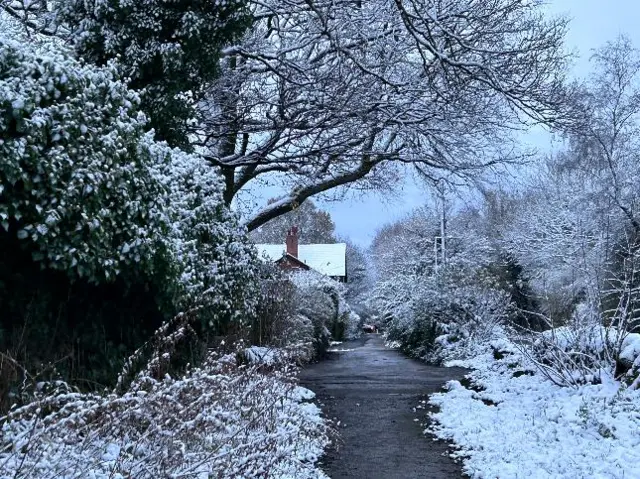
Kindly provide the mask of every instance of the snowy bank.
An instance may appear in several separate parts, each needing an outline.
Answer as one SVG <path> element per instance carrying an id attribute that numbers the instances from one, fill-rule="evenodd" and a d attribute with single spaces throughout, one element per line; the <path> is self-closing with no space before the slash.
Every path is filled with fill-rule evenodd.
<path id="1" fill-rule="evenodd" d="M 432 415 L 433 425 L 428 429 L 439 438 L 453 442 L 458 449 L 452 455 L 463 459 L 465 472 L 473 478 L 501 479 L 532 478 L 640 478 L 640 393 L 622 385 L 611 376 L 602 376 L 601 384 L 588 384 L 577 387 L 560 387 L 538 373 L 508 340 L 504 339 L 495 348 L 486 347 L 483 353 L 468 361 L 452 361 L 447 365 L 462 365 L 475 368 L 468 376 L 464 386 L 458 380 L 448 383 L 446 392 L 433 395 L 429 401 L 440 409 Z"/>

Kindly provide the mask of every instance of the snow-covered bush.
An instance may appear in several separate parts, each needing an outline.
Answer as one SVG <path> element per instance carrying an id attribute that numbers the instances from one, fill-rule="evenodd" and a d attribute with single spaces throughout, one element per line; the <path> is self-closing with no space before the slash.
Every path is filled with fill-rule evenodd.
<path id="1" fill-rule="evenodd" d="M 87 66 L 73 59 L 63 47 L 49 42 L 20 42 L 9 40 L 0 32 L 0 229 L 0 268 L 3 285 L 0 294 L 5 313 L 0 321 L 0 349 L 8 351 L 30 370 L 52 362 L 89 380 L 101 384 L 110 379 L 124 356 L 143 341 L 163 320 L 204 300 L 199 333 L 214 334 L 237 333 L 249 323 L 257 298 L 255 292 L 256 256 L 235 216 L 223 205 L 219 173 L 201 158 L 153 141 L 144 116 L 138 111 L 139 97 L 120 82 L 114 69 Z M 201 294 L 210 289 L 216 294 Z"/>
<path id="2" fill-rule="evenodd" d="M 313 342 L 314 348 L 318 354 L 322 354 L 328 348 L 331 338 L 339 340 L 359 335 L 360 317 L 352 311 L 345 300 L 345 286 L 332 279 L 314 271 L 299 271 L 291 274 L 291 279 L 295 286 L 295 303 L 298 319 L 301 324 L 310 323 L 313 331 Z"/>
<path id="3" fill-rule="evenodd" d="M 615 377 L 620 379 L 632 389 L 638 389 L 640 386 L 640 333 L 630 333 L 624 337 L 620 346 L 619 353 L 616 362 L 616 367 L 614 373 Z"/>
<path id="4" fill-rule="evenodd" d="M 163 194 L 158 200 L 156 213 L 164 227 L 162 237 L 158 238 L 169 252 L 178 267 L 178 283 L 180 287 L 177 308 L 184 309 L 193 305 L 194 301 L 207 300 L 207 327 L 214 327 L 218 333 L 245 326 L 256 306 L 258 298 L 257 291 L 258 266 L 257 255 L 239 225 L 238 219 L 222 202 L 222 185 L 218 171 L 199 156 L 185 153 L 178 149 L 171 149 L 162 143 L 155 143 L 148 134 L 142 142 L 153 157 L 150 167 L 154 178 L 163 188 Z M 204 291 L 214 289 L 216 294 L 202 295 Z"/>
<path id="5" fill-rule="evenodd" d="M 165 229 L 160 216 L 153 213 L 164 194 L 164 187 L 152 177 L 150 152 L 140 145 L 146 120 L 137 111 L 138 97 L 122 84 L 110 68 L 100 69 L 83 66 L 58 45 L 34 41 L 9 41 L 5 30 L 0 33 L 0 260 L 2 316 L 0 320 L 0 347 L 35 375 L 53 363 L 68 379 L 72 371 L 80 377 L 99 384 L 113 376 L 127 350 L 157 326 L 163 315 L 158 305 L 161 295 L 168 311 L 172 309 L 177 283 L 170 273 L 176 269 L 162 240 Z M 11 392 L 13 384 L 2 384 L 0 389 Z"/>
<path id="6" fill-rule="evenodd" d="M 415 276 L 412 288 L 406 288 L 406 294 L 399 294 L 402 288 L 394 287 L 394 283 L 380 283 L 377 289 L 375 299 L 381 306 L 387 321 L 387 333 L 389 341 L 397 341 L 404 352 L 412 356 L 434 362 L 464 356 L 473 345 L 492 339 L 495 327 L 507 321 L 510 311 L 510 301 L 506 293 L 478 285 L 459 285 L 442 277 L 419 278 Z"/>
<path id="7" fill-rule="evenodd" d="M 261 266 L 261 275 L 259 283 L 259 299 L 254 318 L 254 323 L 251 327 L 251 343 L 257 345 L 272 345 L 280 347 L 287 347 L 297 342 L 298 338 L 304 337 L 305 333 L 298 327 L 291 327 L 292 319 L 296 314 L 294 302 L 294 291 L 295 287 L 286 274 L 276 265 L 267 260 Z"/>
<path id="8" fill-rule="evenodd" d="M 0 44 L 0 152 L 4 160 L 0 166 L 0 224 L 4 230 L 35 244 L 34 258 L 51 267 L 99 282 L 112 278 L 128 268 L 151 262 L 159 251 L 178 264 L 179 282 L 191 297 L 212 286 L 212 282 L 220 278 L 217 299 L 228 303 L 233 298 L 244 298 L 229 279 L 232 274 L 246 274 L 255 256 L 236 226 L 237 220 L 222 203 L 220 178 L 216 170 L 199 157 L 154 142 L 149 134 L 144 134 L 145 118 L 135 110 L 140 99 L 120 82 L 112 71 L 82 66 L 55 46 L 45 44 L 35 49 L 4 40 Z M 220 307 L 241 310 L 234 305 L 220 303 Z M 153 264 L 146 264 L 146 268 L 153 274 Z"/>
<path id="9" fill-rule="evenodd" d="M 132 477 L 141 478 L 172 477 L 288 477 L 314 478 L 324 476 L 314 466 L 328 440 L 326 427 L 316 406 L 305 401 L 313 398 L 313 393 L 296 385 L 294 370 L 285 367 L 266 373 L 260 372 L 258 366 L 238 365 L 234 355 L 217 356 L 211 352 L 200 368 L 192 368 L 183 377 L 155 379 L 146 374 L 139 375 L 129 390 L 122 394 L 82 394 L 58 387 L 58 394 L 42 396 L 30 404 L 13 410 L 0 420 L 0 461 L 2 478 L 86 478 Z"/>
<path id="10" fill-rule="evenodd" d="M 592 327 L 579 329 L 567 326 L 552 329 L 536 335 L 531 341 L 523 344 L 522 351 L 529 356 L 538 368 L 548 379 L 561 386 L 577 386 L 587 383 L 597 383 L 601 381 L 602 374 L 609 374 L 615 362 L 612 358 L 617 335 L 619 334 L 616 328 L 609 328 L 593 325 Z"/>
<path id="11" fill-rule="evenodd" d="M 161 228 L 157 217 L 150 215 L 150 208 L 162 191 L 147 167 L 150 157 L 139 145 L 145 121 L 137 112 L 138 97 L 119 82 L 111 70 L 84 67 L 55 46 L 44 44 L 37 47 L 11 41 L 0 36 L 0 193 L 0 228 L 33 247 L 33 257 L 47 267 L 63 270 L 76 277 L 85 277 L 96 283 L 112 278 L 128 266 L 148 262 L 158 248 L 153 232 Z"/>
<path id="12" fill-rule="evenodd" d="M 259 298 L 250 332 L 250 339 L 252 344 L 274 348 L 285 349 L 296 356 L 296 360 L 303 363 L 311 360 L 316 353 L 314 346 L 314 326 L 311 319 L 301 314 L 297 303 L 298 299 L 298 291 L 290 275 L 271 262 L 267 262 L 262 265 L 262 273 L 259 283 L 260 287 Z"/>
<path id="13" fill-rule="evenodd" d="M 501 337 L 503 333 L 503 326 L 509 323 L 513 310 L 509 295 L 502 291 L 480 286 L 468 286 L 454 290 L 453 295 L 455 299 L 452 304 L 457 304 L 464 313 L 460 315 L 453 315 L 450 322 L 445 322 L 441 327 L 444 333 L 436 338 L 436 357 L 441 360 L 471 357 L 478 346 Z M 453 307 L 454 311 L 458 308 Z"/>
<path id="14" fill-rule="evenodd" d="M 631 334 L 624 328 L 614 325 L 605 326 L 601 313 L 592 304 L 580 303 L 575 309 L 569 321 L 561 326 L 555 327 L 551 318 L 545 318 L 545 322 L 552 327 L 540 333 L 524 334 L 519 335 L 520 350 L 540 372 L 545 377 L 557 385 L 576 387 L 589 383 L 600 383 L 606 377 L 619 376 L 631 369 L 635 360 L 633 339 L 638 334 Z"/>

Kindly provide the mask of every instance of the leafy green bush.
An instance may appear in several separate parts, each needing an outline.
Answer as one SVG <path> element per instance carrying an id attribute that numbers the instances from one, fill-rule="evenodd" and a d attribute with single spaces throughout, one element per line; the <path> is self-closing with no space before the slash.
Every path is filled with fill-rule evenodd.
<path id="1" fill-rule="evenodd" d="M 256 251 L 249 243 L 245 232 L 239 227 L 237 217 L 223 204 L 221 178 L 217 171 L 199 156 L 185 153 L 178 149 L 168 149 L 164 143 L 156 143 L 146 135 L 141 143 L 146 146 L 153 160 L 152 167 L 154 181 L 164 186 L 164 194 L 156 200 L 154 212 L 163 228 L 158 231 L 158 240 L 170 254 L 177 267 L 177 277 L 178 291 L 176 309 L 183 310 L 204 300 L 207 304 L 204 328 L 219 334 L 225 334 L 247 326 L 258 302 L 259 271 Z M 214 294 L 202 294 L 212 290 Z"/>
<path id="2" fill-rule="evenodd" d="M 218 74 L 222 48 L 237 40 L 250 23 L 250 14 L 245 2 L 236 0 L 175 0 L 168 2 L 161 0 L 71 0 L 57 3 L 58 15 L 70 31 L 67 40 L 82 59 L 100 66 L 112 61 L 126 80 L 130 88 L 140 91 L 143 111 L 147 114 L 158 138 L 167 141 L 170 145 L 188 148 L 188 123 L 195 115 L 195 106 L 202 92 Z"/>
<path id="3" fill-rule="evenodd" d="M 244 329 L 256 305 L 256 257 L 234 215 L 223 206 L 219 173 L 201 158 L 153 141 L 152 135 L 145 132 L 145 117 L 137 111 L 139 99 L 120 82 L 111 67 L 101 69 L 80 64 L 63 49 L 52 44 L 18 43 L 0 37 L 0 235 L 0 303 L 4 309 L 0 322 L 0 348 L 31 370 L 53 372 L 52 362 L 63 376 L 100 387 L 113 378 L 124 357 L 176 311 L 201 303 L 199 332 L 203 339 Z"/>
<path id="4" fill-rule="evenodd" d="M 98 70 L 82 66 L 56 47 L 44 45 L 37 48 L 2 40 L 0 44 L 0 193 L 0 228 L 31 246 L 34 260 L 42 262 L 44 267 L 62 270 L 70 276 L 99 283 L 114 277 L 130 265 L 149 262 L 159 247 L 153 233 L 163 227 L 148 209 L 162 192 L 162 186 L 154 181 L 148 168 L 150 154 L 139 147 L 139 141 L 143 134 L 144 118 L 137 113 L 138 97 L 117 80 L 110 70 Z"/>

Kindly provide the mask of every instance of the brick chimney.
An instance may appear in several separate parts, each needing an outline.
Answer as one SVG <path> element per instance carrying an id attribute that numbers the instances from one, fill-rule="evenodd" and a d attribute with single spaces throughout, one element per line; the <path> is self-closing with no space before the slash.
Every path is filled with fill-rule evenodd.
<path id="1" fill-rule="evenodd" d="M 286 252 L 292 256 L 298 258 L 298 226 L 294 226 L 289 229 L 287 234 L 286 241 Z"/>

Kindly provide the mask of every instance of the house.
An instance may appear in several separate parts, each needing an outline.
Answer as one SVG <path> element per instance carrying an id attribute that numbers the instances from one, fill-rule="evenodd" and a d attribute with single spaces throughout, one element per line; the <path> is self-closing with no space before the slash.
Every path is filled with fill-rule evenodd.
<path id="1" fill-rule="evenodd" d="M 346 269 L 346 243 L 322 244 L 298 244 L 298 228 L 294 226 L 287 233 L 285 244 L 260 244 L 256 245 L 261 256 L 265 256 L 285 269 L 290 270 L 300 269 L 305 270 L 314 270 L 341 282 L 346 282 L 347 278 Z"/>

